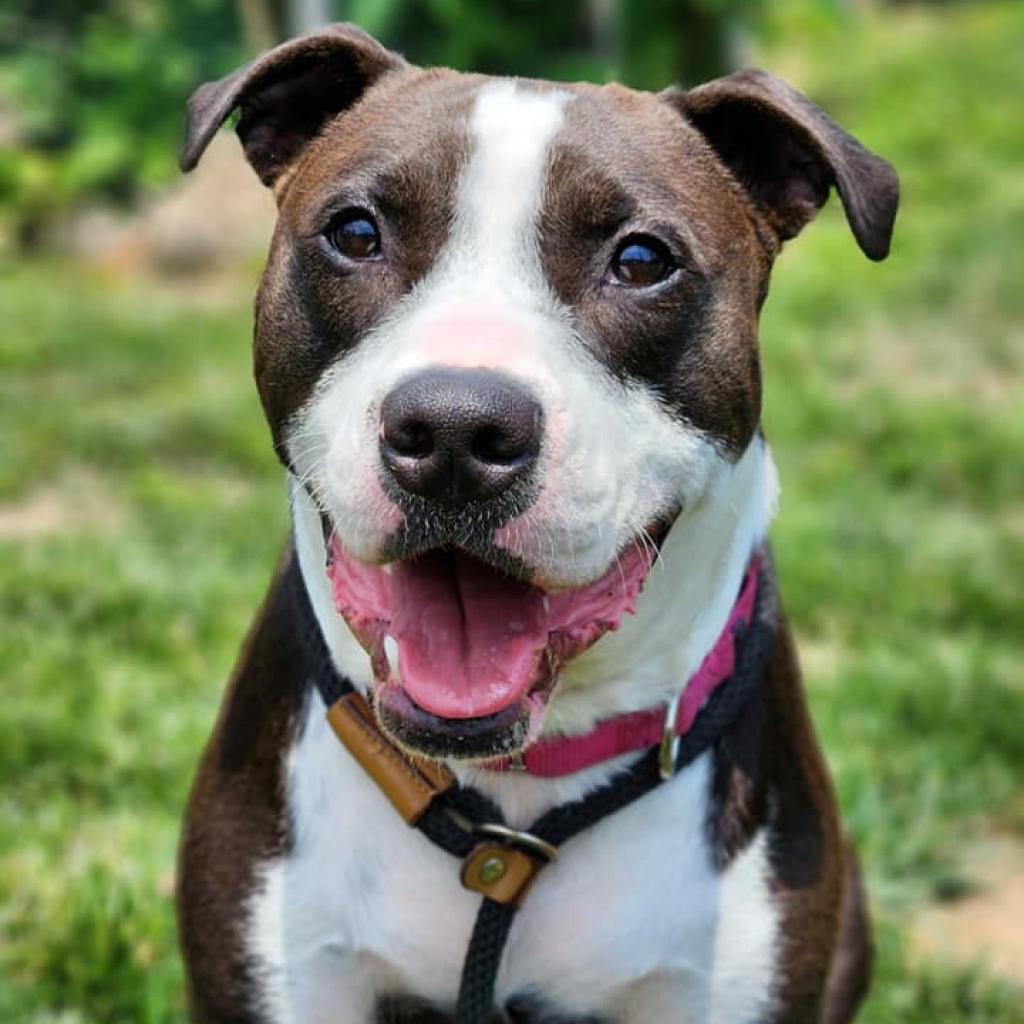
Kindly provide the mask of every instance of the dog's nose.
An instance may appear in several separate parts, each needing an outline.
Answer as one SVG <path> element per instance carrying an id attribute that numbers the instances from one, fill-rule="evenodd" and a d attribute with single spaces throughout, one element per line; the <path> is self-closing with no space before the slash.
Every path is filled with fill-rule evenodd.
<path id="1" fill-rule="evenodd" d="M 432 369 L 407 379 L 387 395 L 381 406 L 380 454 L 393 479 L 407 492 L 447 504 L 458 505 L 495 498 L 525 476 L 536 461 L 542 437 L 542 409 L 525 387 L 494 371 L 478 369 Z"/>

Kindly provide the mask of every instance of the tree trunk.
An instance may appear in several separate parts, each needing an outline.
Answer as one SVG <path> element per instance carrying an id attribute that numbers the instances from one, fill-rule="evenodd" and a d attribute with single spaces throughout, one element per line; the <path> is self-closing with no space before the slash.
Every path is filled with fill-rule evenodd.
<path id="1" fill-rule="evenodd" d="M 237 9 L 246 49 L 251 54 L 256 55 L 269 49 L 281 41 L 282 35 L 280 23 L 273 6 L 270 0 L 237 0 Z"/>
<path id="2" fill-rule="evenodd" d="M 293 35 L 304 35 L 317 31 L 331 21 L 331 3 L 327 0 L 288 0 L 287 8 L 289 33 Z"/>

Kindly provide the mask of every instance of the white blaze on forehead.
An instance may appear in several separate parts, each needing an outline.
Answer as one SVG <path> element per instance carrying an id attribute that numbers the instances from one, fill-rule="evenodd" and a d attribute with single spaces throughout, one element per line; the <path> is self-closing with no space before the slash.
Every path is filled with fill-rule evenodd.
<path id="1" fill-rule="evenodd" d="M 392 368 L 402 374 L 429 363 L 450 366 L 489 366 L 519 373 L 534 382 L 544 362 L 536 352 L 542 338 L 552 333 L 551 314 L 561 323 L 545 279 L 536 244 L 539 211 L 542 203 L 551 145 L 562 124 L 564 106 L 573 98 L 565 91 L 545 90 L 511 81 L 498 81 L 479 88 L 469 116 L 470 154 L 456 187 L 455 217 L 449 237 L 432 271 L 409 299 L 406 318 L 396 332 L 398 341 Z"/>
<path id="2" fill-rule="evenodd" d="M 522 285 L 524 271 L 532 284 L 539 284 L 540 272 L 533 241 L 551 144 L 562 124 L 564 107 L 571 97 L 564 91 L 541 91 L 503 80 L 480 88 L 470 119 L 472 151 L 459 191 L 455 229 L 449 251 L 463 257 L 472 254 L 474 272 L 493 282 L 510 274 Z"/>

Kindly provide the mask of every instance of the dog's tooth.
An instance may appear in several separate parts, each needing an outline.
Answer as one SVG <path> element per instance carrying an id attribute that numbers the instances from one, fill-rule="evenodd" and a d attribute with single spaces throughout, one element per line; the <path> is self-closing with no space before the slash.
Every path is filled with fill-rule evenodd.
<path id="1" fill-rule="evenodd" d="M 397 676 L 399 668 L 399 652 L 397 643 L 394 637 L 390 635 L 385 635 L 383 643 L 384 653 L 387 661 L 390 674 Z"/>

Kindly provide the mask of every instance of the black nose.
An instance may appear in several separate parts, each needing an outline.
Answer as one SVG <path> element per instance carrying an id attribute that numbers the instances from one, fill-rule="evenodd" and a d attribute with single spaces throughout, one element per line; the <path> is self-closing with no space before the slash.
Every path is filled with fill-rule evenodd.
<path id="1" fill-rule="evenodd" d="M 385 397 L 381 409 L 380 451 L 384 464 L 396 482 L 409 493 L 453 505 L 495 498 L 527 474 L 538 457 L 542 431 L 542 413 L 540 405 L 524 387 L 496 372 L 479 369 L 438 369 L 425 371 L 403 382 Z"/>

